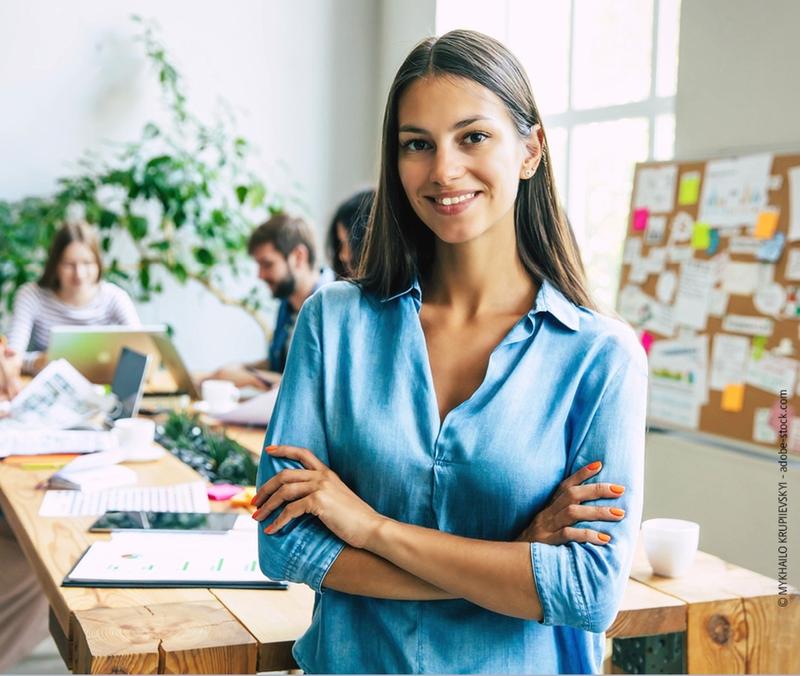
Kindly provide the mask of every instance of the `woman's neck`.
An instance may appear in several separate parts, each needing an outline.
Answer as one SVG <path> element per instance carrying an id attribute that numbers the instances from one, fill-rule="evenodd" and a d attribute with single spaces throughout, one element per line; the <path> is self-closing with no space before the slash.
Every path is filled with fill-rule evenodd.
<path id="1" fill-rule="evenodd" d="M 72 290 L 61 288 L 56 292 L 57 297 L 65 304 L 78 307 L 82 307 L 92 301 L 98 292 L 99 288 L 99 283 L 76 290 Z"/>
<path id="2" fill-rule="evenodd" d="M 487 314 L 525 313 L 532 307 L 538 287 L 520 261 L 517 251 L 515 232 L 512 227 L 497 231 L 488 231 L 474 240 L 459 244 L 448 244 L 437 240 L 434 266 L 424 288 L 424 300 L 435 305 L 447 306 L 466 320 Z"/>

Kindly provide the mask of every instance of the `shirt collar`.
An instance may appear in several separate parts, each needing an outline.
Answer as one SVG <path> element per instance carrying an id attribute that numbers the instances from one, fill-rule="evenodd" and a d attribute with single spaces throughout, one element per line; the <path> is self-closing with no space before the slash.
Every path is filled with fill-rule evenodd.
<path id="1" fill-rule="evenodd" d="M 567 328 L 573 331 L 578 331 L 580 323 L 580 317 L 576 306 L 559 291 L 552 283 L 545 279 L 542 283 L 536 297 L 533 309 L 528 314 L 532 319 L 535 314 L 546 311 Z M 380 300 L 384 303 L 411 293 L 418 307 L 421 302 L 421 290 L 418 279 L 416 277 L 409 287 L 404 290 Z"/>
<path id="2" fill-rule="evenodd" d="M 547 312 L 567 328 L 573 331 L 578 331 L 580 323 L 580 316 L 576 306 L 555 286 L 549 280 L 544 279 L 537 294 L 533 308 L 528 316 L 532 316 L 540 312 Z"/>

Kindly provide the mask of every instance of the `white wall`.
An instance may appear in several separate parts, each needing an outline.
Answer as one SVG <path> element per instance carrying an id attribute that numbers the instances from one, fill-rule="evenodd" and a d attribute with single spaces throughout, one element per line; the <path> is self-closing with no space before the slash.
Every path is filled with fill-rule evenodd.
<path id="1" fill-rule="evenodd" d="M 370 0 L 305 0 L 274 2 L 243 0 L 223 5 L 209 0 L 116 0 L 74 0 L 66 4 L 44 0 L 5 0 L 0 11 L 0 200 L 52 192 L 57 177 L 71 172 L 84 151 L 101 149 L 106 141 L 134 140 L 147 120 L 163 121 L 155 82 L 133 37 L 136 30 L 128 18 L 133 12 L 159 21 L 166 46 L 187 81 L 191 109 L 205 118 L 211 114 L 219 97 L 228 101 L 239 117 L 239 131 L 261 149 L 256 165 L 267 181 L 298 182 L 309 215 L 321 235 L 338 200 L 373 179 L 379 122 L 375 95 L 380 5 Z M 177 344 L 192 369 L 209 368 L 225 360 L 263 357 L 264 341 L 257 326 L 241 311 L 221 306 L 199 287 L 172 285 L 155 302 L 139 308 L 144 321 L 168 321 L 175 327 Z M 288 166 L 288 178 L 274 169 L 281 160 Z"/>
<path id="2" fill-rule="evenodd" d="M 676 156 L 681 159 L 767 148 L 782 150 L 800 147 L 800 125 L 797 120 L 800 107 L 800 41 L 797 36 L 800 25 L 800 3 L 795 0 L 683 0 L 681 14 L 678 85 L 676 103 Z"/>
<path id="3" fill-rule="evenodd" d="M 797 28 L 800 24 L 800 3 L 789 0 L 776 0 L 766 3 L 755 0 L 683 0 L 680 30 L 679 75 L 676 102 L 676 153 L 679 158 L 693 158 L 767 147 L 782 151 L 798 146 L 800 135 L 797 113 L 800 108 L 800 90 L 797 73 L 800 66 L 800 44 L 797 39 Z M 777 516 L 779 475 L 776 459 L 748 456 L 702 443 L 689 442 L 678 437 L 650 433 L 647 448 L 645 517 L 670 516 L 700 521 L 702 549 L 776 579 L 777 575 Z M 796 565 L 800 545 L 800 465 L 796 461 L 788 476 L 790 517 L 789 581 L 800 588 L 800 566 Z"/>

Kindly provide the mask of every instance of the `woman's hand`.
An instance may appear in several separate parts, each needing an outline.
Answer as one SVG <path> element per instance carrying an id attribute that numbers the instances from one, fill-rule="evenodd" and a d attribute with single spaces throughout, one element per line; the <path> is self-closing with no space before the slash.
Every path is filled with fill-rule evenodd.
<path id="1" fill-rule="evenodd" d="M 626 513 L 621 508 L 604 506 L 583 506 L 581 502 L 606 498 L 619 498 L 624 492 L 624 486 L 606 483 L 581 484 L 601 471 L 602 463 L 596 461 L 584 467 L 563 481 L 552 496 L 548 506 L 538 513 L 532 522 L 520 535 L 516 541 L 538 542 L 557 545 L 572 541 L 605 545 L 611 540 L 610 536 L 605 533 L 586 528 L 572 528 L 573 524 L 580 521 L 621 521 Z"/>
<path id="2" fill-rule="evenodd" d="M 274 511 L 285 504 L 280 514 L 264 531 L 268 535 L 276 533 L 293 519 L 305 514 L 314 514 L 336 535 L 352 547 L 362 548 L 384 519 L 344 484 L 339 477 L 309 450 L 292 446 L 270 446 L 265 449 L 270 455 L 295 460 L 301 463 L 305 469 L 284 469 L 267 481 L 258 491 L 252 503 L 258 507 L 252 517 L 261 522 Z"/>

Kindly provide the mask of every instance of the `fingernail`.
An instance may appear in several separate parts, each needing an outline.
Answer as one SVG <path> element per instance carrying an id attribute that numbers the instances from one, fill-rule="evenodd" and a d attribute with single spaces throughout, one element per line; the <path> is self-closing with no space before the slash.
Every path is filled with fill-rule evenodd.
<path id="1" fill-rule="evenodd" d="M 619 495 L 623 493 L 625 489 L 623 486 L 615 484 L 611 484 L 610 489 L 612 492 Z"/>
<path id="2" fill-rule="evenodd" d="M 625 512 L 623 509 L 615 508 L 610 508 L 610 510 L 611 514 L 615 516 L 620 517 L 624 516 Z"/>
<path id="3" fill-rule="evenodd" d="M 274 523 L 266 527 L 264 531 L 265 534 L 270 534 L 273 532 L 274 528 Z"/>
<path id="4" fill-rule="evenodd" d="M 255 495 L 251 500 L 249 504 L 251 505 L 255 505 L 256 503 L 257 498 Z"/>
<path id="5" fill-rule="evenodd" d="M 273 452 L 277 447 L 276 445 L 270 445 L 265 448 L 265 451 L 269 453 Z"/>
<path id="6" fill-rule="evenodd" d="M 599 461 L 595 461 L 586 466 L 588 469 L 592 471 L 596 470 L 600 468 L 602 463 Z"/>
<path id="7" fill-rule="evenodd" d="M 611 538 L 610 537 L 609 535 L 601 533 L 598 533 L 597 538 L 603 542 L 609 542 Z"/>
<path id="8" fill-rule="evenodd" d="M 251 515 L 251 517 L 252 519 L 257 520 L 257 518 L 256 516 L 257 512 L 253 512 Z"/>

